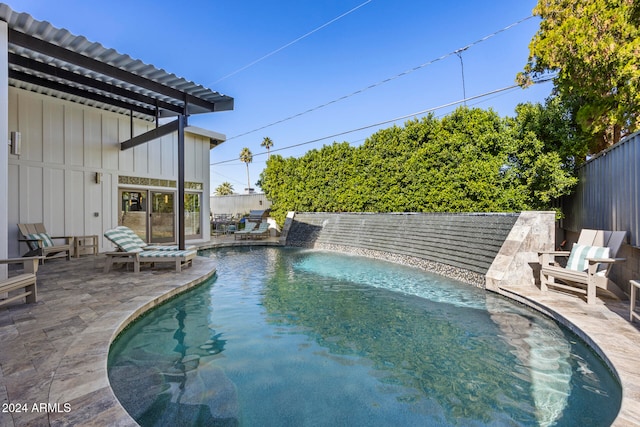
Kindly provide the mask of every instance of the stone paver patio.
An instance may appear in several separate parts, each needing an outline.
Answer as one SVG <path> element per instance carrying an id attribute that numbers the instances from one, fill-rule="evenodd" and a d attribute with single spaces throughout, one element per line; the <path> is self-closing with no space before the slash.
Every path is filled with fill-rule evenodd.
<path id="1" fill-rule="evenodd" d="M 177 274 L 171 268 L 145 269 L 138 274 L 120 269 L 103 274 L 105 258 L 99 255 L 82 257 L 78 259 L 48 261 L 38 272 L 39 302 L 35 304 L 13 303 L 0 308 L 0 400 L 5 410 L 0 411 L 0 426 L 133 426 L 137 425 L 121 406 L 110 388 L 107 373 L 107 356 L 111 342 L 131 320 L 175 294 L 198 285 L 215 274 L 215 265 L 209 258 L 197 257 L 192 266 Z M 640 426 L 640 378 L 635 357 L 640 346 L 640 329 L 628 321 L 628 302 L 604 301 L 599 299 L 597 305 L 589 306 L 580 298 L 555 292 L 542 293 L 534 287 L 502 289 L 504 294 L 535 307 L 568 325 L 594 347 L 612 367 L 621 379 L 623 390 L 622 408 L 614 426 Z M 209 247 L 244 244 L 277 245 L 278 239 L 242 242 L 227 238 L 219 238 Z"/>

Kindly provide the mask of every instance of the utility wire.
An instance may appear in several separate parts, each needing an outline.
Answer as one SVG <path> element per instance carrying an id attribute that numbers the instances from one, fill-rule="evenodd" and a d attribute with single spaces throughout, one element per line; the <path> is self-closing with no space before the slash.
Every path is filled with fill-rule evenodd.
<path id="1" fill-rule="evenodd" d="M 413 113 L 365 126 L 312 140 L 275 149 L 270 150 L 271 153 L 285 150 L 309 144 L 359 131 L 378 126 L 391 123 L 412 117 L 418 116 L 441 109 L 464 103 L 503 92 L 505 92 L 522 86 L 517 84 L 506 87 L 452 102 Z M 533 82 L 535 84 L 544 83 L 553 80 L 554 76 L 550 76 Z M 227 163 L 239 160 L 239 158 L 232 159 L 211 163 L 210 166 Z M 254 157 L 267 154 L 268 151 L 253 154 Z"/>
<path id="2" fill-rule="evenodd" d="M 522 86 L 515 84 L 503 88 L 455 101 L 445 104 L 402 116 L 353 129 L 304 142 L 275 149 L 270 150 L 271 153 L 285 150 L 301 146 L 310 144 L 363 130 L 382 125 L 392 123 L 396 121 L 418 116 L 438 110 L 481 98 L 515 89 Z M 211 163 L 210 166 L 233 162 L 240 160 L 237 158 Z M 536 84 L 543 83 L 552 80 L 554 77 L 549 77 L 539 80 L 533 82 Z M 267 151 L 252 155 L 255 157 L 261 155 L 267 154 Z"/>
<path id="3" fill-rule="evenodd" d="M 510 29 L 532 18 L 533 14 L 507 26 L 461 48 L 455 50 L 446 54 L 398 74 L 358 90 L 352 93 L 333 100 L 326 103 L 277 121 L 241 134 L 227 138 L 227 141 L 247 135 L 267 128 L 301 116 L 328 106 L 351 97 L 357 95 L 381 85 L 402 77 L 427 66 L 447 58 L 453 55 L 457 55 L 462 52 L 501 33 Z"/>
<path id="4" fill-rule="evenodd" d="M 277 49 L 242 67 L 235 71 L 222 77 L 216 81 L 211 84 L 214 85 L 246 69 L 279 52 L 305 38 L 322 29 L 353 12 L 371 2 L 373 0 L 367 0 L 354 8 L 333 19 L 309 32 L 305 34 Z"/>
<path id="5" fill-rule="evenodd" d="M 220 173 L 215 170 L 212 170 L 211 173 L 215 174 L 225 179 L 229 180 L 234 181 L 237 183 L 244 185 L 247 183 L 234 178 L 232 178 L 227 176 Z"/>

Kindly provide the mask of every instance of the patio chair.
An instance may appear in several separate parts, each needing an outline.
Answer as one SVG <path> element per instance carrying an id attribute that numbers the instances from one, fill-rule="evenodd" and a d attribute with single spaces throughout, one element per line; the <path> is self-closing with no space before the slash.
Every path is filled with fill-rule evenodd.
<path id="1" fill-rule="evenodd" d="M 73 236 L 50 236 L 46 231 L 44 224 L 40 223 L 32 224 L 17 224 L 21 236 L 18 240 L 26 243 L 29 249 L 27 253 L 22 256 L 26 257 L 41 256 L 41 260 L 59 257 L 65 257 L 70 261 Z M 54 240 L 64 240 L 64 243 L 55 243 Z"/>
<path id="2" fill-rule="evenodd" d="M 626 237 L 626 231 L 611 231 L 583 229 L 580 234 L 578 241 L 573 247 L 571 251 L 556 251 L 540 253 L 541 264 L 540 279 L 542 291 L 547 291 L 550 286 L 579 293 L 586 294 L 588 304 L 595 304 L 596 288 L 607 290 L 619 298 L 626 299 L 625 293 L 613 282 L 608 277 L 613 264 L 621 262 L 626 259 L 616 257 L 618 251 Z M 569 256 L 566 266 L 562 266 L 555 262 L 555 256 Z M 558 280 L 563 283 L 555 282 Z"/>
<path id="3" fill-rule="evenodd" d="M 150 250 L 168 251 L 173 250 L 180 250 L 179 245 L 151 245 L 145 242 L 136 234 L 133 230 L 126 226 L 116 226 L 115 230 L 121 231 L 127 235 L 130 239 L 145 251 Z M 192 245 L 185 247 L 185 250 L 194 250 L 197 248 Z"/>
<path id="4" fill-rule="evenodd" d="M 0 306 L 19 299 L 24 298 L 26 303 L 33 303 L 37 302 L 37 282 L 36 273 L 39 265 L 40 257 L 30 257 L 26 258 L 22 258 L 4 259 L 0 260 L 0 264 L 16 264 L 23 263 L 23 273 L 4 279 L 0 279 Z M 24 291 L 18 294 L 9 296 L 8 292 L 24 289 Z M 2 294 L 7 297 L 2 299 Z"/>
<path id="5" fill-rule="evenodd" d="M 197 254 L 196 250 L 145 250 L 139 246 L 137 242 L 130 238 L 128 234 L 119 229 L 113 229 L 105 232 L 104 236 L 118 247 L 118 251 L 105 253 L 106 256 L 105 273 L 108 273 L 113 265 L 118 263 L 133 264 L 135 273 L 139 273 L 141 264 L 146 263 L 152 264 L 152 268 L 157 263 L 173 263 L 175 266 L 175 271 L 180 272 L 183 267 L 190 266 L 193 260 Z"/>
<path id="6" fill-rule="evenodd" d="M 234 240 L 236 240 L 239 238 L 242 240 L 245 236 L 249 236 L 249 233 L 255 229 L 256 225 L 256 223 L 252 222 L 245 222 L 245 227 L 243 230 L 239 230 L 235 231 L 234 236 Z"/>
<path id="7" fill-rule="evenodd" d="M 258 228 L 249 232 L 249 237 L 252 239 L 262 239 L 268 237 L 269 233 L 269 226 L 268 222 L 261 222 L 258 227 Z"/>

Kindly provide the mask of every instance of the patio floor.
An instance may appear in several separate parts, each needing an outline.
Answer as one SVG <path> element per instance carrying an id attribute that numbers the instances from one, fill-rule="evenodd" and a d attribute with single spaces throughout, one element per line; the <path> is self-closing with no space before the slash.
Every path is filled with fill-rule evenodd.
<path id="1" fill-rule="evenodd" d="M 135 422 L 119 404 L 110 387 L 107 376 L 107 356 L 111 342 L 129 321 L 177 292 L 197 285 L 212 275 L 215 270 L 213 260 L 197 256 L 192 266 L 177 274 L 170 268 L 144 269 L 138 274 L 120 269 L 104 274 L 104 255 L 82 257 L 78 259 L 48 261 L 38 272 L 38 304 L 27 304 L 16 302 L 0 308 L 0 401 L 3 405 L 0 415 L 0 426 L 136 426 Z M 603 352 L 620 377 L 623 385 L 623 405 L 615 424 L 621 426 L 640 426 L 640 377 L 635 356 L 640 348 L 640 329 L 628 322 L 628 302 L 599 301 L 590 307 L 580 298 L 555 292 L 543 293 L 533 287 L 502 290 L 505 294 L 538 308 L 565 323 L 569 322 L 577 326 L 576 332 Z M 220 236 L 205 247 L 236 245 L 279 245 L 277 238 L 259 241 L 235 241 L 232 237 Z"/>

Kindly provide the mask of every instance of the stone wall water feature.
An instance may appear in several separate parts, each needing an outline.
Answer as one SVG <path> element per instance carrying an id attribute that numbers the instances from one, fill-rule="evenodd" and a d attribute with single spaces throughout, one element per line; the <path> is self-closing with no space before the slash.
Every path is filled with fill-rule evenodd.
<path id="1" fill-rule="evenodd" d="M 554 212 L 525 212 L 521 213 L 305 213 L 292 213 L 288 216 L 283 237 L 287 246 L 307 247 L 337 251 L 373 257 L 414 266 L 481 287 L 498 288 L 503 280 L 509 280 L 511 285 L 534 283 L 534 276 L 531 265 L 537 258 L 537 251 L 553 249 Z"/>

